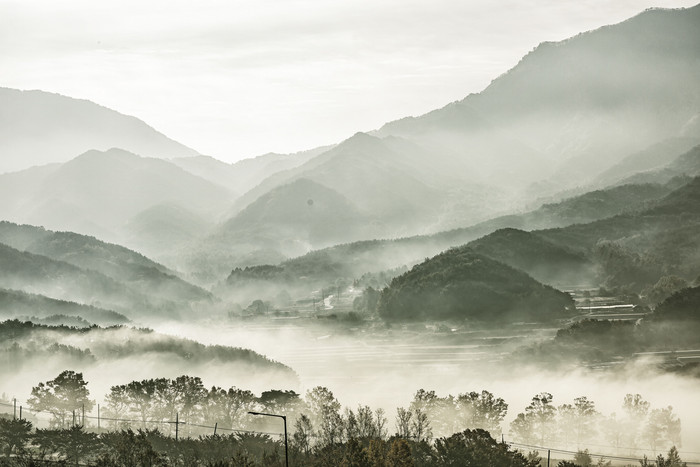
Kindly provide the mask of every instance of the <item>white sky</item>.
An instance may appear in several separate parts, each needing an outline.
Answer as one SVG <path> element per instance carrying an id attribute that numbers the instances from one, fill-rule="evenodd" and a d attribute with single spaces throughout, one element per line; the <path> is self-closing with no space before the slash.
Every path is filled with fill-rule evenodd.
<path id="1" fill-rule="evenodd" d="M 630 17 L 649 7 L 691 7 L 699 0 L 313 0 L 0 0 L 0 86 L 22 89 L 39 89 L 86 99 L 142 119 L 165 134 L 203 153 L 229 162 L 267 152 L 292 152 L 340 141 L 359 131 L 369 131 L 397 118 L 421 114 L 481 90 L 543 40 L 558 40 Z"/>

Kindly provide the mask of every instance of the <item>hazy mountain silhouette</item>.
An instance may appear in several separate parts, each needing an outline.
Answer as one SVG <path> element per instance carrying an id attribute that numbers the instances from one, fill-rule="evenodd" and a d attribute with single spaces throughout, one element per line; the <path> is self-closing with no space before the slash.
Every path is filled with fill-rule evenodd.
<path id="1" fill-rule="evenodd" d="M 294 168 L 331 148 L 330 146 L 325 146 L 306 151 L 289 154 L 270 153 L 252 158 L 245 159 L 229 164 L 207 156 L 197 156 L 172 159 L 171 162 L 196 175 L 225 187 L 235 193 L 242 194 L 253 188 L 262 181 L 278 172 Z"/>
<path id="2" fill-rule="evenodd" d="M 0 152 L 3 156 L 0 162 L 0 173 L 25 169 L 35 165 L 66 161 L 91 149 L 104 150 L 117 146 L 145 156 L 160 157 L 171 157 L 195 155 L 196 151 L 168 138 L 137 118 L 121 114 L 92 102 L 41 91 L 23 91 L 0 87 Z"/>
<path id="3" fill-rule="evenodd" d="M 188 283 L 176 276 L 174 272 L 138 253 L 121 246 L 104 242 L 95 238 L 70 232 L 55 232 L 28 225 L 18 225 L 6 222 L 0 222 L 0 242 L 21 250 L 71 264 L 86 270 L 96 271 L 119 282 L 126 284 L 132 289 L 165 300 L 176 300 L 186 302 L 211 300 L 211 295 L 204 290 Z"/>
<path id="4" fill-rule="evenodd" d="M 31 294 L 14 290 L 0 289 L 0 316 L 2 320 L 9 319 L 49 318 L 53 316 L 76 317 L 91 323 L 105 326 L 125 324 L 130 321 L 123 315 L 113 311 L 67 301 L 53 299 L 37 294 Z"/>
<path id="5" fill-rule="evenodd" d="M 122 242 L 130 236 L 125 233 L 125 226 L 143 211 L 157 205 L 168 203 L 176 205 L 209 219 L 215 219 L 230 203 L 229 192 L 164 160 L 139 156 L 120 149 L 113 148 L 105 152 L 89 151 L 65 163 L 44 169 L 33 169 L 12 174 L 0 175 L 0 187 L 7 180 L 12 186 L 11 190 L 2 190 L 6 196 L 0 201 L 0 217 L 11 221 L 39 225 L 58 230 L 68 230 L 95 236 L 112 241 Z"/>
<path id="6" fill-rule="evenodd" d="M 0 242 L 8 248 L 6 252 L 7 260 L 16 263 L 17 269 L 8 271 L 2 287 L 18 289 L 51 297 L 86 304 L 103 304 L 99 306 L 124 312 L 131 316 L 147 316 L 154 311 L 159 313 L 168 306 L 173 312 L 188 311 L 193 303 L 211 303 L 213 298 L 210 293 L 183 280 L 170 270 L 138 253 L 118 245 L 106 243 L 94 238 L 69 232 L 55 232 L 32 226 L 0 222 Z M 34 279 L 25 284 L 21 281 L 21 277 Z M 95 286 L 94 292 L 90 292 L 91 285 Z"/>
<path id="7" fill-rule="evenodd" d="M 360 133 L 295 168 L 274 173 L 235 202 L 233 215 L 272 189 L 297 178 L 306 178 L 334 189 L 352 201 L 364 215 L 377 219 L 374 237 L 392 237 L 429 233 L 468 225 L 523 208 L 542 197 L 591 182 L 595 176 L 607 170 L 631 154 L 647 150 L 647 156 L 637 156 L 637 161 L 663 159 L 670 152 L 687 150 L 700 136 L 700 97 L 696 91 L 700 76 L 700 65 L 696 59 L 700 52 L 700 5 L 686 10 L 648 10 L 624 22 L 581 34 L 561 42 L 541 44 L 481 92 L 418 117 L 409 117 L 389 123 L 369 135 Z M 624 175 L 633 164 L 629 161 L 600 179 L 615 179 L 614 172 Z"/>
<path id="8" fill-rule="evenodd" d="M 389 137 L 383 139 L 363 133 L 358 133 L 347 140 L 296 168 L 276 173 L 242 196 L 235 204 L 236 209 L 240 210 L 271 189 L 299 178 L 305 178 L 334 189 L 356 205 L 362 214 L 373 220 L 374 236 L 398 236 L 434 230 L 446 222 L 451 222 L 455 209 L 461 209 L 462 217 L 485 219 L 496 209 L 504 209 L 503 205 L 496 202 L 501 197 L 489 188 L 476 183 L 465 185 L 463 174 L 455 166 L 447 170 L 436 161 L 432 152 L 403 138 Z"/>
<path id="9" fill-rule="evenodd" d="M 594 183 L 601 186 L 606 186 L 614 184 L 654 182 L 659 183 L 665 183 L 668 179 L 663 181 L 653 180 L 649 177 L 645 178 L 646 174 L 654 173 L 671 163 L 680 155 L 688 151 L 699 144 L 700 140 L 693 138 L 673 138 L 656 143 L 643 150 L 629 155 L 597 177 Z"/>
<path id="10" fill-rule="evenodd" d="M 581 34 L 561 42 L 540 44 L 512 69 L 492 82 L 484 91 L 417 118 L 408 118 L 389 123 L 378 131 L 377 135 L 398 135 L 436 147 L 452 148 L 469 164 L 494 168 L 490 178 L 494 183 L 525 154 L 507 153 L 489 146 L 493 141 L 506 137 L 519 142 L 542 156 L 543 164 L 532 158 L 520 162 L 532 165 L 527 177 L 534 181 L 530 173 L 545 179 L 554 175 L 558 186 L 573 186 L 613 165 L 626 155 L 672 137 L 699 136 L 700 97 L 697 92 L 697 84 L 700 80 L 700 27 L 700 5 L 692 8 L 675 10 L 648 10 L 624 22 Z M 471 141 L 485 141 L 484 151 L 473 151 Z M 502 182 L 510 183 L 510 178 L 503 178 Z"/>
<path id="11" fill-rule="evenodd" d="M 590 192 L 555 203 L 546 204 L 530 212 L 499 217 L 469 227 L 440 232 L 432 235 L 415 236 L 396 239 L 361 241 L 333 246 L 291 259 L 280 264 L 282 271 L 279 276 L 313 276 L 308 271 L 313 268 L 323 271 L 326 276 L 331 272 L 338 277 L 358 277 L 367 272 L 377 272 L 406 265 L 410 266 L 423 259 L 437 254 L 445 249 L 462 245 L 488 235 L 500 229 L 536 230 L 544 228 L 566 226 L 577 223 L 583 224 L 630 211 L 638 211 L 650 206 L 650 203 L 667 195 L 672 191 L 672 187 L 653 184 L 628 185 Z M 591 276 L 586 272 L 586 279 Z"/>
<path id="12" fill-rule="evenodd" d="M 196 261 L 203 257 L 210 258 L 205 267 L 216 272 L 214 277 L 229 273 L 233 266 L 246 265 L 251 253 L 260 252 L 263 258 L 272 255 L 276 259 L 303 254 L 312 249 L 363 237 L 365 233 L 364 218 L 350 201 L 335 191 L 308 179 L 302 178 L 277 187 L 259 198 L 238 214 L 215 229 L 214 233 L 194 247 L 191 257 Z M 195 266 L 190 264 L 188 269 Z"/>
<path id="13" fill-rule="evenodd" d="M 593 263 L 585 256 L 579 252 L 575 252 L 541 238 L 535 233 L 505 227 L 467 244 L 474 252 L 488 257 L 526 272 L 531 276 L 541 282 L 549 284 L 564 285 L 591 283 L 595 276 Z"/>
<path id="14" fill-rule="evenodd" d="M 677 183 L 687 182 L 689 177 L 700 176 L 700 145 L 676 157 L 666 164 L 660 167 L 642 172 L 638 172 L 622 180 L 621 183 L 674 183 L 673 180 L 677 180 Z"/>

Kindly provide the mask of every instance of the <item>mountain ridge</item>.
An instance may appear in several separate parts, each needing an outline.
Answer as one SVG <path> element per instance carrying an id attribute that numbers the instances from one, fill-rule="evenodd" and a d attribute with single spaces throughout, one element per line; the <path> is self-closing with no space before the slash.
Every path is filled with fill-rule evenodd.
<path id="1" fill-rule="evenodd" d="M 0 163 L 0 173 L 21 170 L 34 166 L 55 162 L 63 162 L 76 155 L 92 149 L 105 150 L 117 146 L 146 155 L 161 157 L 198 154 L 197 152 L 167 137 L 136 117 L 125 115 L 91 101 L 38 90 L 20 90 L 0 87 L 0 152 L 5 155 Z"/>

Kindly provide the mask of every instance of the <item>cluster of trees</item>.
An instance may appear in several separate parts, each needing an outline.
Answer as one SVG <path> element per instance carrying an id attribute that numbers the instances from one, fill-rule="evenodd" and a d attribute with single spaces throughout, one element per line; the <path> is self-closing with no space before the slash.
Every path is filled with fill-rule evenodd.
<path id="1" fill-rule="evenodd" d="M 271 390 L 257 396 L 250 391 L 237 388 L 205 388 L 200 378 L 183 375 L 174 379 L 162 378 L 137 381 L 111 387 L 100 417 L 101 427 L 123 440 L 160 439 L 179 430 L 180 438 L 197 438 L 203 444 L 190 448 L 195 452 L 203 446 L 226 439 L 234 444 L 255 439 L 247 436 L 264 432 L 282 433 L 279 419 L 257 416 L 248 412 L 284 414 L 288 420 L 290 442 L 303 465 L 314 465 L 315 459 L 341 459 L 346 455 L 355 460 L 346 465 L 455 465 L 441 461 L 476 445 L 496 451 L 506 457 L 515 455 L 490 437 L 502 434 L 508 403 L 486 390 L 442 397 L 432 391 L 418 390 L 408 406 L 396 408 L 393 437 L 385 410 L 360 405 L 355 409 L 343 408 L 330 389 L 320 386 L 307 391 L 303 397 L 293 391 Z M 510 424 L 510 437 L 529 445 L 579 447 L 601 441 L 622 451 L 628 448 L 643 447 L 658 451 L 681 443 L 681 425 L 671 406 L 655 410 L 638 394 L 627 394 L 623 401 L 621 415 L 603 416 L 586 396 L 578 397 L 570 404 L 555 405 L 551 393 L 540 393 L 533 397 L 530 404 Z M 85 417 L 95 406 L 81 373 L 66 370 L 52 380 L 34 386 L 28 403 L 31 409 L 51 414 L 50 430 L 36 430 L 32 444 L 41 446 L 42 436 L 73 439 L 87 436 L 85 443 L 107 443 L 85 429 L 95 430 L 97 424 L 93 417 Z M 412 464 L 385 464 L 388 455 L 397 455 L 404 449 Z M 46 452 L 62 452 L 68 457 L 67 448 L 47 442 Z M 4 441 L 6 449 L 17 453 L 20 441 Z M 28 437 L 32 427 L 26 424 L 14 428 Z M 271 437 L 263 437 L 257 440 L 269 447 L 275 445 Z M 530 465 L 528 459 L 518 457 L 512 465 Z M 89 452 L 106 453 L 101 446 Z M 164 446 L 165 441 L 154 442 L 152 446 Z M 234 456 L 238 453 L 228 450 L 226 456 Z"/>
<path id="2" fill-rule="evenodd" d="M 119 430 L 98 434 L 87 431 L 80 425 L 64 429 L 33 429 L 32 424 L 25 420 L 0 419 L 0 448 L 4 457 L 0 459 L 0 464 L 10 466 L 38 466 L 47 461 L 64 465 L 90 465 L 100 467 L 165 467 L 169 466 L 246 467 L 281 467 L 285 465 L 285 455 L 281 441 L 274 440 L 268 435 L 247 434 L 211 435 L 177 440 L 157 430 Z M 496 465 L 506 467 L 535 467 L 540 465 L 540 459 L 533 455 L 526 456 L 509 448 L 505 443 L 499 443 L 485 431 L 469 429 L 451 436 L 437 439 L 433 444 L 396 437 L 387 440 L 372 436 L 355 438 L 306 451 L 293 439 L 289 448 L 289 465 L 296 466 L 390 467 L 465 466 Z"/>
<path id="3" fill-rule="evenodd" d="M 558 331 L 553 340 L 539 343 L 521 351 L 515 358 L 523 358 L 529 361 L 536 360 L 552 363 L 584 362 L 589 363 L 607 362 L 620 357 L 632 358 L 634 354 L 639 352 L 684 350 L 697 348 L 700 329 L 700 286 L 683 289 L 672 294 L 657 306 L 654 311 L 646 316 L 638 323 L 632 321 L 582 320 Z M 698 372 L 700 365 L 694 364 L 685 364 L 684 370 Z M 666 369 L 680 365 L 672 354 Z"/>
<path id="4" fill-rule="evenodd" d="M 579 447 L 599 440 L 620 450 L 642 447 L 657 451 L 672 446 L 681 446 L 681 423 L 671 406 L 655 409 L 638 394 L 627 394 L 624 398 L 620 417 L 615 412 L 606 417 L 596 410 L 594 402 L 583 396 L 575 399 L 573 404 L 554 405 L 553 396 L 548 393 L 541 393 L 533 397 L 523 413 L 519 413 L 511 424 L 511 434 L 524 443 L 544 446 L 553 444 Z"/>

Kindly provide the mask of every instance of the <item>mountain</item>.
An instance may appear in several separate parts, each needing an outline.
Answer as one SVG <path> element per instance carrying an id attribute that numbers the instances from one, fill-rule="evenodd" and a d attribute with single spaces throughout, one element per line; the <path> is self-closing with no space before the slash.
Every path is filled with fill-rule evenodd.
<path id="1" fill-rule="evenodd" d="M 0 173 L 25 169 L 32 166 L 65 161 L 89 150 L 106 150 L 113 147 L 120 147 L 132 152 L 153 157 L 171 157 L 196 155 L 196 151 L 168 138 L 137 118 L 121 114 L 92 102 L 41 91 L 23 91 L 0 87 L 0 152 L 3 156 L 0 162 Z"/>
<path id="2" fill-rule="evenodd" d="M 270 153 L 255 157 L 241 160 L 231 164 L 224 163 L 208 156 L 199 156 L 175 158 L 171 162 L 196 175 L 225 187 L 235 193 L 244 193 L 255 187 L 263 180 L 278 172 L 295 168 L 316 156 L 330 149 L 330 145 L 292 154 L 282 154 Z"/>
<path id="3" fill-rule="evenodd" d="M 621 181 L 624 183 L 638 183 L 642 182 L 663 183 L 670 183 L 673 179 L 683 182 L 687 182 L 689 177 L 695 177 L 700 175 L 700 145 L 698 145 L 667 163 L 666 165 L 650 170 L 638 172 Z"/>
<path id="4" fill-rule="evenodd" d="M 575 186 L 614 165 L 626 155 L 671 137 L 700 137 L 700 96 L 697 92 L 697 84 L 700 80 L 700 27 L 700 5 L 692 8 L 673 10 L 648 10 L 624 22 L 581 34 L 561 42 L 540 44 L 512 69 L 496 79 L 483 91 L 420 117 L 404 119 L 389 123 L 375 133 L 380 136 L 398 135 L 432 147 L 448 146 L 455 149 L 460 157 L 477 167 L 483 163 L 494 168 L 488 178 L 496 185 L 504 169 L 517 162 L 520 155 L 487 146 L 491 141 L 507 139 L 518 142 L 542 157 L 521 162 L 530 163 L 525 179 L 550 179 L 559 187 Z M 474 139 L 486 142 L 482 152 L 472 150 Z M 504 177 L 500 182 L 511 181 Z"/>
<path id="5" fill-rule="evenodd" d="M 569 295 L 539 283 L 523 272 L 474 252 L 468 246 L 446 251 L 415 266 L 410 271 L 393 279 L 389 287 L 383 290 L 379 299 L 378 310 L 381 317 L 388 321 L 445 320 L 465 320 L 477 322 L 507 322 L 528 320 L 545 321 L 567 317 L 567 309 L 573 309 L 573 301 Z"/>
<path id="6" fill-rule="evenodd" d="M 651 182 L 662 183 L 667 182 L 647 176 L 657 172 L 691 149 L 699 144 L 700 140 L 693 138 L 672 138 L 657 143 L 641 151 L 632 154 L 626 157 L 609 169 L 598 175 L 594 183 L 600 186 L 607 186 L 618 183 L 622 184 Z"/>
<path id="7" fill-rule="evenodd" d="M 0 186 L 11 185 L 9 190 L 0 189 L 5 196 L 0 200 L 0 218 L 16 222 L 42 225 L 50 229 L 74 231 L 121 243 L 129 236 L 124 227 L 146 209 L 166 203 L 181 207 L 208 219 L 215 219 L 230 202 L 229 193 L 223 188 L 191 174 L 164 160 L 139 156 L 120 149 L 114 148 L 104 152 L 91 150 L 65 163 L 44 169 L 33 169 L 17 173 L 0 175 Z"/>
<path id="8" fill-rule="evenodd" d="M 219 279 L 237 265 L 246 265 L 247 261 L 255 257 L 259 259 L 270 258 L 278 262 L 286 257 L 300 255 L 312 249 L 363 237 L 366 233 L 365 226 L 366 220 L 352 203 L 336 191 L 310 180 L 302 178 L 275 188 L 256 200 L 234 217 L 228 220 L 215 229 L 213 234 L 201 241 L 189 255 L 193 261 L 209 258 L 204 264 L 189 264 L 185 269 L 206 271 L 210 277 Z"/>
<path id="9" fill-rule="evenodd" d="M 94 238 L 70 232 L 55 232 L 28 225 L 18 225 L 3 221 L 0 224 L 0 242 L 20 250 L 49 258 L 76 266 L 84 270 L 95 271 L 128 286 L 142 294 L 168 301 L 174 300 L 184 302 L 210 301 L 213 297 L 206 291 L 188 283 L 176 276 L 174 272 L 136 252 L 121 246 L 104 242 Z"/>
<path id="10" fill-rule="evenodd" d="M 214 297 L 208 292 L 183 280 L 170 270 L 133 251 L 89 237 L 69 232 L 54 232 L 28 225 L 18 225 L 2 221 L 0 225 L 0 260 L 3 267 L 0 271 L 0 288 L 21 291 L 54 299 L 116 311 L 134 319 L 146 320 L 155 315 L 167 315 L 173 317 L 195 312 L 214 303 Z M 90 322 L 90 318 L 81 314 L 84 319 Z"/>
<path id="11" fill-rule="evenodd" d="M 406 266 L 411 266 L 448 248 L 461 246 L 497 231 L 506 232 L 510 229 L 531 230 L 589 222 L 627 212 L 639 211 L 673 191 L 671 186 L 647 184 L 643 185 L 628 185 L 590 192 L 555 203 L 546 204 L 531 212 L 500 217 L 468 227 L 426 235 L 401 238 L 351 242 L 313 251 L 301 256 L 284 261 L 272 269 L 267 269 L 261 278 L 255 269 L 232 273 L 228 280 L 230 286 L 247 280 L 262 281 L 281 283 L 306 282 L 306 284 L 325 285 L 339 278 L 351 280 L 367 273 L 375 273 Z M 546 247 L 561 250 L 565 257 L 573 254 L 572 260 L 577 272 L 569 283 L 590 279 L 590 265 L 581 252 L 570 252 L 566 246 L 550 244 Z M 534 269 L 524 269 L 546 283 L 550 275 L 538 276 Z M 494 258 L 516 267 L 524 266 L 509 263 L 503 256 Z M 508 247 L 523 249 L 515 242 Z"/>
<path id="12" fill-rule="evenodd" d="M 674 274 L 692 282 L 700 268 L 700 177 L 695 177 L 687 184 L 679 188 L 640 211 L 625 213 L 590 223 L 537 231 L 537 235 L 553 243 L 594 256 L 606 276 L 605 281 L 608 286 L 625 288 L 636 291 L 656 283 L 663 275 Z"/>
<path id="13" fill-rule="evenodd" d="M 534 233 L 513 229 L 500 229 L 486 236 L 480 238 L 467 244 L 475 253 L 485 256 L 526 272 L 539 281 L 549 284 L 566 285 L 586 283 L 593 283 L 595 276 L 594 266 L 591 261 L 579 252 L 574 252 L 548 241 Z"/>
<path id="14" fill-rule="evenodd" d="M 124 235 L 123 243 L 165 262 L 177 263 L 177 257 L 173 253 L 206 237 L 216 226 L 215 220 L 211 219 L 173 203 L 165 203 L 152 206 L 143 210 L 130 219 L 123 227 L 122 231 Z"/>
<path id="15" fill-rule="evenodd" d="M 700 78 L 700 27 L 700 5 L 692 8 L 675 10 L 648 10 L 624 22 L 584 33 L 557 43 L 543 43 L 524 57 L 515 67 L 493 81 L 485 90 L 426 114 L 394 121 L 369 134 L 359 133 L 297 167 L 272 174 L 237 200 L 230 218 L 270 190 L 299 178 L 307 178 L 336 191 L 356 205 L 362 214 L 373 220 L 374 233 L 366 238 L 390 238 L 431 233 L 472 225 L 510 212 L 521 211 L 543 197 L 595 182 L 595 178 L 628 156 L 665 141 L 664 153 L 681 150 L 700 138 L 700 97 L 696 88 Z"/>
<path id="16" fill-rule="evenodd" d="M 107 325 L 116 325 L 125 324 L 130 322 L 124 315 L 108 310 L 66 301 L 52 299 L 41 295 L 30 294 L 14 290 L 0 289 L 0 319 L 28 319 L 32 318 L 45 319 L 62 319 L 78 318 L 90 324 Z"/>
<path id="17" fill-rule="evenodd" d="M 3 266 L 0 270 L 0 288 L 18 290 L 28 293 L 42 295 L 59 300 L 65 300 L 131 314 L 130 310 L 149 306 L 149 299 L 145 296 L 130 290 L 124 285 L 115 280 L 95 271 L 87 271 L 62 261 L 53 260 L 47 257 L 17 250 L 0 243 L 0 259 Z"/>
<path id="18" fill-rule="evenodd" d="M 337 146 L 294 169 L 276 173 L 242 196 L 235 204 L 235 209 L 240 210 L 271 189 L 299 178 L 306 178 L 337 191 L 357 206 L 359 211 L 372 222 L 367 226 L 372 229 L 367 238 L 378 237 L 395 237 L 439 230 L 446 225 L 463 225 L 466 219 L 486 219 L 497 213 L 508 210 L 510 199 L 506 192 L 496 191 L 477 182 L 466 183 L 464 177 L 473 172 L 453 164 L 448 166 L 446 162 L 457 160 L 449 157 L 437 161 L 435 152 L 402 138 L 393 137 L 381 138 L 363 133 L 358 133 Z"/>

